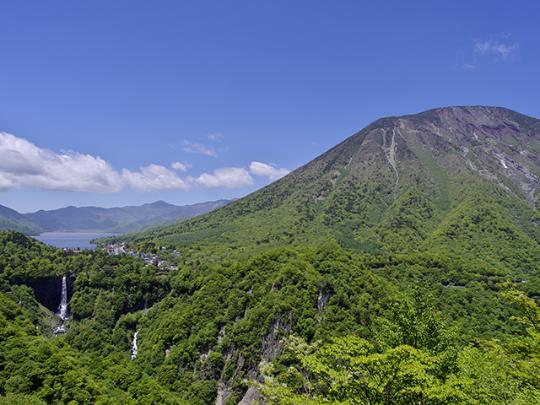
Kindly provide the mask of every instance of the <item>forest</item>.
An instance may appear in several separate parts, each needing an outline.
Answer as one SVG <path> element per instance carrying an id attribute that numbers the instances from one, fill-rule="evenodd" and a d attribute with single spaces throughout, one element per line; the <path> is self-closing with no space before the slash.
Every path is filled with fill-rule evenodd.
<path id="1" fill-rule="evenodd" d="M 178 265 L 178 270 L 167 272 L 129 256 L 108 256 L 101 250 L 72 253 L 50 247 L 16 232 L 1 232 L 0 237 L 0 404 L 72 403 L 77 404 L 210 404 L 221 396 L 226 404 L 236 404 L 249 389 L 257 393 L 252 400 L 279 404 L 360 403 L 403 404 L 506 403 L 527 404 L 540 403 L 540 310 L 536 301 L 539 281 L 525 265 L 510 275 L 464 256 L 460 261 L 444 252 L 391 255 L 353 252 L 331 242 L 315 246 L 270 248 L 249 258 L 232 254 L 215 257 L 194 248 L 176 256 L 166 254 L 169 248 L 157 240 L 145 248 L 160 252 Z M 39 300 L 39 284 L 67 274 L 71 282 L 66 334 L 53 334 L 58 317 Z M 134 334 L 138 332 L 139 355 L 132 359 L 130 348 Z"/>

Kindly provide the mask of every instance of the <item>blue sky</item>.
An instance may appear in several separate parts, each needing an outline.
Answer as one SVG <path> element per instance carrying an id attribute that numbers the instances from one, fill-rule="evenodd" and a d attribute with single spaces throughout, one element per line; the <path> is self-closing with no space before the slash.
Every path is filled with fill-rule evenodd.
<path id="1" fill-rule="evenodd" d="M 178 204 L 243 196 L 303 164 L 379 117 L 411 113 L 446 105 L 481 104 L 504 106 L 540 118 L 540 26 L 537 22 L 540 7 L 537 1 L 391 1 L 377 2 L 347 1 L 93 1 L 89 2 L 53 1 L 0 2 L 0 133 L 0 203 L 24 212 L 73 205 L 113 206 L 144 203 L 161 199 Z"/>

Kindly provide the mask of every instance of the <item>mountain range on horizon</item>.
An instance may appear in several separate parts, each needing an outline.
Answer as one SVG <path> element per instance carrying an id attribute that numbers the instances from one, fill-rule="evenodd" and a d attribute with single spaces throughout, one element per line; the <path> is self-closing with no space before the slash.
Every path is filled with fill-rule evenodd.
<path id="1" fill-rule="evenodd" d="M 62 231 L 66 232 L 83 231 L 121 233 L 139 231 L 147 227 L 169 224 L 199 215 L 221 207 L 227 204 L 230 200 L 220 199 L 222 200 L 211 201 L 181 206 L 170 204 L 164 201 L 158 201 L 137 206 L 130 206 L 107 208 L 90 206 L 84 207 L 70 206 L 52 210 L 41 210 L 30 213 L 20 213 L 10 208 L 0 205 L 0 230 L 14 230 L 30 235 L 35 235 L 43 232 Z"/>

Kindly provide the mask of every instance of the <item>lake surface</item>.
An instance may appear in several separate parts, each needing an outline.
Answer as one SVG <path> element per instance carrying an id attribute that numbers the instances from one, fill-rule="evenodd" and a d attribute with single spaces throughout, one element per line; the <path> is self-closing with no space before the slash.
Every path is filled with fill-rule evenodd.
<path id="1" fill-rule="evenodd" d="M 90 242 L 91 240 L 104 237 L 114 236 L 119 234 L 110 233 L 88 232 L 46 232 L 34 237 L 34 238 L 44 243 L 60 248 L 67 248 L 94 249 L 95 245 Z"/>

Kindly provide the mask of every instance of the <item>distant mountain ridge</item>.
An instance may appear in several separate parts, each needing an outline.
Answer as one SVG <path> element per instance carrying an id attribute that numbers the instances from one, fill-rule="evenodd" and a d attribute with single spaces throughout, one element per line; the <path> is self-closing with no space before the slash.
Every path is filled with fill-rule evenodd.
<path id="1" fill-rule="evenodd" d="M 179 206 L 160 201 L 139 206 L 130 206 L 109 208 L 93 207 L 77 207 L 71 206 L 53 210 L 40 210 L 33 213 L 21 214 L 16 211 L 0 205 L 0 229 L 17 230 L 29 234 L 36 234 L 41 232 L 60 231 L 94 231 L 123 233 L 141 230 L 150 226 L 172 224 L 178 221 L 200 215 L 224 206 L 231 201 L 225 199 L 188 205 Z"/>

